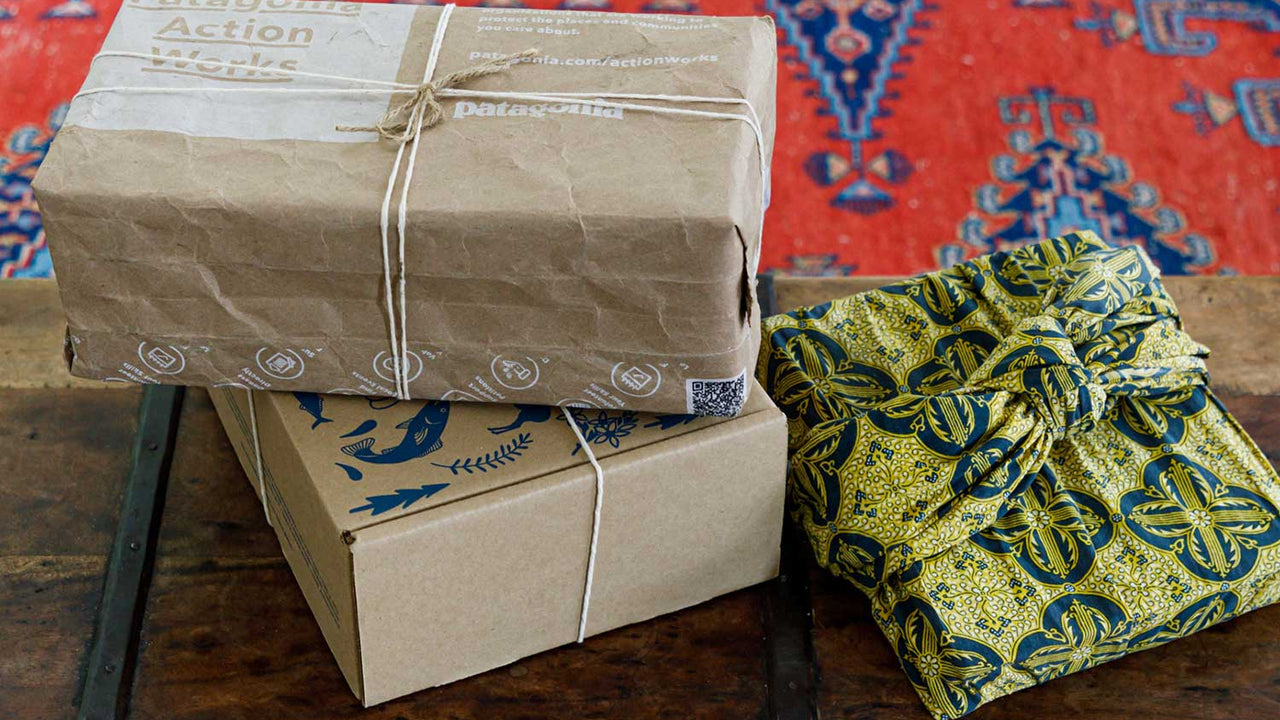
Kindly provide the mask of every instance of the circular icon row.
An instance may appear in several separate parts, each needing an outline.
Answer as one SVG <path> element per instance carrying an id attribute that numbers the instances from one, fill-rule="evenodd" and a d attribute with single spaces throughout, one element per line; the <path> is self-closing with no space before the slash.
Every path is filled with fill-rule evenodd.
<path id="1" fill-rule="evenodd" d="M 272 377 L 284 380 L 291 380 L 301 376 L 306 368 L 302 355 L 288 348 L 278 349 L 263 347 L 256 354 L 255 359 L 260 370 Z M 152 372 L 165 375 L 177 375 L 185 369 L 186 361 L 185 355 L 177 346 L 151 343 L 144 341 L 138 347 L 139 360 Z"/>
<path id="2" fill-rule="evenodd" d="M 378 353 L 373 362 L 373 369 L 378 377 L 389 382 L 396 382 L 395 367 L 395 356 L 388 352 L 384 351 Z M 420 356 L 411 351 L 404 351 L 404 358 L 407 371 L 405 375 L 408 382 L 412 382 L 420 376 L 423 369 L 423 363 Z"/>
<path id="3" fill-rule="evenodd" d="M 613 368 L 611 374 L 611 382 L 616 389 L 630 396 L 640 398 L 652 396 L 660 387 L 662 378 L 659 370 L 651 364 L 638 364 L 618 363 Z"/>
<path id="4" fill-rule="evenodd" d="M 173 375 L 180 373 L 185 369 L 186 359 L 180 349 L 173 345 L 154 344 L 143 341 L 138 348 L 138 355 L 142 363 L 150 370 L 158 374 Z"/>
<path id="5" fill-rule="evenodd" d="M 275 378 L 283 380 L 290 380 L 298 378 L 304 373 L 305 364 L 300 354 L 288 348 L 277 349 L 263 347 L 257 352 L 256 357 L 257 364 L 262 371 Z"/>
<path id="6" fill-rule="evenodd" d="M 611 383 L 615 389 L 631 397 L 642 398 L 651 396 L 657 392 L 662 382 L 661 374 L 657 367 L 646 363 L 616 363 L 611 372 Z M 490 368 L 493 378 L 502 386 L 511 390 L 524 390 L 534 387 L 540 379 L 540 364 L 537 359 L 527 356 L 512 357 L 499 355 L 492 359 Z M 305 372 L 305 362 L 301 354 L 291 349 L 264 347 L 258 350 L 255 359 L 260 370 L 271 377 L 282 380 L 294 380 Z M 180 373 L 185 369 L 186 357 L 176 346 L 144 342 L 139 344 L 138 357 L 147 368 L 158 374 L 171 375 Z M 373 360 L 373 370 L 378 377 L 389 382 L 395 382 L 395 358 L 390 352 L 382 351 Z M 406 379 L 411 382 L 420 376 L 424 368 L 423 360 L 416 352 L 405 351 Z M 566 400 L 561 404 L 590 404 L 587 400 Z M 465 395 L 460 391 L 450 391 Z"/>

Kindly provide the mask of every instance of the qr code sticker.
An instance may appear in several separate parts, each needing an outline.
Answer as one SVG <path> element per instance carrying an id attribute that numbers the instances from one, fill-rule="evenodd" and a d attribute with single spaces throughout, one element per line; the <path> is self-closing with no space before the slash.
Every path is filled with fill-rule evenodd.
<path id="1" fill-rule="evenodd" d="M 738 415 L 744 404 L 746 396 L 746 371 L 744 370 L 738 377 L 725 379 L 686 379 L 688 413 L 696 415 L 731 416 Z"/>

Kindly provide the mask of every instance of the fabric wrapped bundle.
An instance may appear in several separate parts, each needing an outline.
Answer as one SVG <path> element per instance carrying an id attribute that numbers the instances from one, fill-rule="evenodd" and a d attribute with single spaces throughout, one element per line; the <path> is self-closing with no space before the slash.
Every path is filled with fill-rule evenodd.
<path id="1" fill-rule="evenodd" d="M 1079 233 L 973 261 L 855 296 L 767 319 L 758 376 L 788 417 L 792 515 L 807 533 L 819 562 L 868 594 L 878 623 L 929 711 L 937 718 L 956 718 L 994 698 L 1175 639 L 1280 599 L 1280 486 L 1271 465 L 1207 387 L 1206 348 L 1188 337 L 1152 263 L 1140 248 L 1113 249 L 1090 233 Z"/>

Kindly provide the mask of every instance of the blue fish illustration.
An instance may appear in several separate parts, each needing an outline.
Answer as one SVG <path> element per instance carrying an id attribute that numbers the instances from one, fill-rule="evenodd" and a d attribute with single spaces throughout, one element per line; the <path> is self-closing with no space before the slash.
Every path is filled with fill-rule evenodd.
<path id="1" fill-rule="evenodd" d="M 448 420 L 449 410 L 449 403 L 441 401 L 429 401 L 411 418 L 397 425 L 396 428 L 405 430 L 405 435 L 397 445 L 379 451 L 373 450 L 374 438 L 367 437 L 355 443 L 342 447 L 342 452 L 358 460 L 369 463 L 382 464 L 392 464 L 405 462 L 425 456 L 439 449 L 442 445 L 441 436 Z"/>
<path id="2" fill-rule="evenodd" d="M 314 421 L 311 426 L 312 431 L 323 423 L 333 422 L 331 419 L 323 417 L 323 398 L 320 394 L 309 392 L 295 392 L 294 395 L 299 402 L 299 407 L 313 417 Z"/>
<path id="3" fill-rule="evenodd" d="M 347 438 L 356 436 L 366 434 L 376 428 L 377 424 L 375 420 L 370 419 L 363 422 L 356 428 L 351 431 L 340 436 L 342 438 Z"/>
<path id="4" fill-rule="evenodd" d="M 350 480 L 359 482 L 363 478 L 363 474 L 359 469 L 342 463 L 335 463 L 335 465 L 343 470 L 347 475 Z"/>
<path id="5" fill-rule="evenodd" d="M 515 420 L 508 425 L 488 428 L 491 433 L 500 434 L 515 430 L 530 422 L 544 422 L 550 419 L 553 408 L 541 405 L 515 404 L 514 406 L 518 411 Z"/>

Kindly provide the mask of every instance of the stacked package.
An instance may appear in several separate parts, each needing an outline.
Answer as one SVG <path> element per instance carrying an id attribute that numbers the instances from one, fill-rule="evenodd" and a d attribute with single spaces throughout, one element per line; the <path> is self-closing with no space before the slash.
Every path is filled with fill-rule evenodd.
<path id="1" fill-rule="evenodd" d="M 769 20 L 285 1 L 251 4 L 126 1 L 36 181 L 68 322 L 66 357 L 73 374 L 109 380 L 213 386 L 215 404 L 319 624 L 354 692 L 368 705 L 496 667 L 533 653 L 709 599 L 776 575 L 785 478 L 785 419 L 750 378 L 760 343 L 755 280 L 773 134 L 775 32 Z"/>
<path id="2" fill-rule="evenodd" d="M 35 182 L 68 321 L 68 361 L 74 375 L 102 379 L 488 402 L 564 403 L 733 416 L 743 404 L 759 344 L 754 287 L 774 123 L 775 31 L 769 19 L 394 6 L 284 0 L 257 6 L 133 0 L 122 8 Z M 407 103 L 436 111 L 437 126 L 415 131 L 423 116 L 393 115 L 388 122 L 416 120 L 387 139 L 374 129 L 385 114 Z M 460 81 L 455 73 L 496 69 L 502 70 Z"/>
<path id="3" fill-rule="evenodd" d="M 785 489 L 785 419 L 761 391 L 753 394 L 742 415 L 734 419 L 541 406 L 387 400 L 253 391 L 254 406 L 241 389 L 213 389 L 214 404 L 255 487 L 317 621 L 353 691 L 367 706 L 507 664 L 522 657 L 685 607 L 771 578 L 777 574 Z M 579 426 L 585 444 L 578 442 L 564 412 Z M 600 465 L 603 486 L 586 456 L 589 451 Z M 593 544 L 593 512 L 599 507 L 598 537 Z"/>

